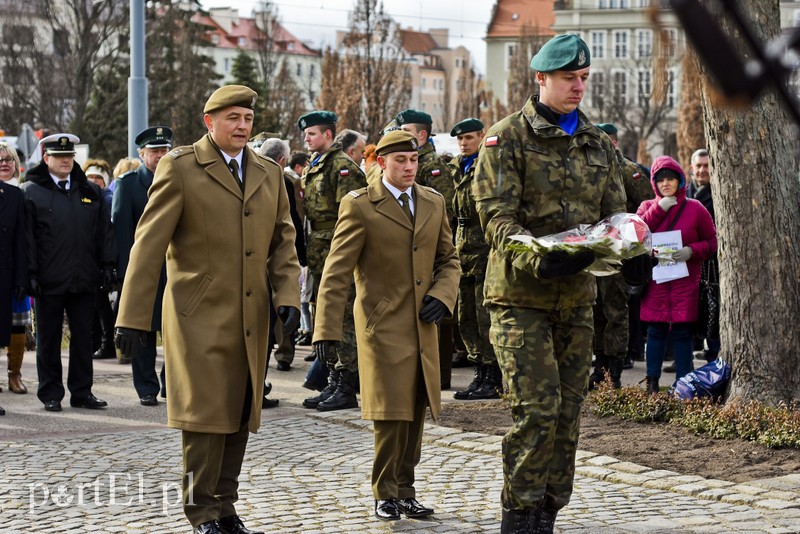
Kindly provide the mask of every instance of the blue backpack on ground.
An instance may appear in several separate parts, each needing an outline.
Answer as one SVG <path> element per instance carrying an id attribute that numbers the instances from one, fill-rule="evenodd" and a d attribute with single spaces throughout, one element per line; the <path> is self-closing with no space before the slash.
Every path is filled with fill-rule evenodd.
<path id="1" fill-rule="evenodd" d="M 710 397 L 715 400 L 722 396 L 730 378 L 731 372 L 730 364 L 720 359 L 717 359 L 689 373 L 676 381 L 674 385 L 670 388 L 669 393 L 678 398 L 683 399 L 690 399 L 700 397 Z"/>

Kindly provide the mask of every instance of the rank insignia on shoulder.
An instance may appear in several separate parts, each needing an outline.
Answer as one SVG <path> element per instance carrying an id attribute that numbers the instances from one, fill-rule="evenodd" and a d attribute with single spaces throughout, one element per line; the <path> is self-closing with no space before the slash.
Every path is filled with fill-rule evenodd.
<path id="1" fill-rule="evenodd" d="M 420 186 L 430 192 L 443 197 L 443 196 L 439 191 L 432 187 L 428 186 Z"/>
<path id="2" fill-rule="evenodd" d="M 340 170 L 340 176 L 349 176 L 349 170 L 345 168 Z"/>
<path id="3" fill-rule="evenodd" d="M 183 154 L 184 151 L 182 147 L 179 147 L 169 152 L 170 157 L 176 158 Z"/>
<path id="4" fill-rule="evenodd" d="M 351 196 L 355 198 L 358 198 L 360 195 L 361 197 L 362 192 L 358 190 L 354 190 L 347 193 Z"/>
<path id="5" fill-rule="evenodd" d="M 434 169 L 430 172 L 433 177 L 437 177 L 441 175 L 441 171 L 438 169 Z"/>
<path id="6" fill-rule="evenodd" d="M 485 145 L 487 147 L 492 147 L 497 146 L 499 140 L 498 136 L 491 136 L 486 138 Z"/>

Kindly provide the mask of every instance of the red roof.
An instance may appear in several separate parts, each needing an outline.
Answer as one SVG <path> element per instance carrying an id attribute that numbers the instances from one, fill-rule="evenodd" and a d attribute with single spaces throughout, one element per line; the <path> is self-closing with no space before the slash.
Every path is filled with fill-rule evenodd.
<path id="1" fill-rule="evenodd" d="M 214 46 L 221 48 L 251 50 L 257 50 L 265 38 L 263 32 L 256 26 L 255 19 L 239 17 L 237 22 L 232 23 L 230 32 L 226 33 L 222 26 L 216 23 L 210 16 L 197 13 L 193 16 L 194 21 L 213 28 L 207 32 L 207 40 L 212 42 Z M 306 45 L 277 22 L 273 22 L 274 30 L 272 47 L 275 52 L 297 55 L 314 56 L 319 56 L 320 52 L 311 48 Z M 213 42 L 213 35 L 217 35 L 217 43 Z M 240 44 L 242 37 L 244 41 Z"/>
<path id="2" fill-rule="evenodd" d="M 553 0 L 497 0 L 493 9 L 492 17 L 487 30 L 487 38 L 518 37 L 522 34 L 523 26 L 527 26 L 534 34 L 545 35 L 554 35 L 551 27 L 555 20 Z"/>
<path id="3" fill-rule="evenodd" d="M 429 54 L 431 50 L 440 48 L 430 33 L 411 30 L 399 30 L 401 39 L 402 46 L 410 55 L 421 54 Z"/>

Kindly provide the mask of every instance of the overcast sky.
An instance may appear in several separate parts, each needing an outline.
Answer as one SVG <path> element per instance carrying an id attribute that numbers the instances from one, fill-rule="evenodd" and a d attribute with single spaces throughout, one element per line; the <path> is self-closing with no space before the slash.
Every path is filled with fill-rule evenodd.
<path id="1" fill-rule="evenodd" d="M 461 45 L 470 50 L 476 67 L 480 73 L 486 73 L 486 45 L 483 39 L 495 0 L 384 0 L 384 10 L 404 28 L 411 27 L 415 30 L 446 27 L 450 30 L 450 47 Z M 280 22 L 292 33 L 303 41 L 309 41 L 316 49 L 335 44 L 335 31 L 348 28 L 349 13 L 355 4 L 355 0 L 272 0 L 278 10 Z M 258 0 L 199 0 L 205 8 L 214 7 L 237 6 L 242 16 L 250 16 Z"/>

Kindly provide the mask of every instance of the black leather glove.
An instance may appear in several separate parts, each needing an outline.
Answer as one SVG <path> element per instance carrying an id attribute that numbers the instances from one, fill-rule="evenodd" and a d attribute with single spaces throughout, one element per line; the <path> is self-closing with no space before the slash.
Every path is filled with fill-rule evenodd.
<path id="1" fill-rule="evenodd" d="M 438 325 L 444 318 L 448 311 L 444 303 L 429 295 L 423 296 L 423 306 L 419 314 L 420 319 L 427 323 L 434 323 Z"/>
<path id="2" fill-rule="evenodd" d="M 147 332 L 140 330 L 121 327 L 117 327 L 115 331 L 114 343 L 116 348 L 119 349 L 123 356 L 132 357 L 144 343 L 144 338 Z"/>
<path id="3" fill-rule="evenodd" d="M 21 302 L 26 297 L 27 293 L 26 288 L 19 286 L 14 289 L 14 297 L 16 301 Z"/>
<path id="4" fill-rule="evenodd" d="M 277 310 L 277 314 L 283 324 L 283 331 L 284 335 L 291 335 L 298 327 L 300 320 L 300 310 L 292 306 L 279 306 Z"/>
<path id="5" fill-rule="evenodd" d="M 595 255 L 593 251 L 588 249 L 575 253 L 571 254 L 561 250 L 547 252 L 542 257 L 539 264 L 539 277 L 543 279 L 549 279 L 577 274 L 591 265 L 595 259 Z"/>
<path id="6" fill-rule="evenodd" d="M 102 271 L 101 280 L 101 284 L 100 288 L 107 291 L 111 289 L 112 285 L 115 281 L 116 277 L 114 273 L 114 269 L 110 267 L 104 267 Z"/>
<path id="7" fill-rule="evenodd" d="M 337 341 L 323 340 L 313 343 L 314 350 L 316 354 L 317 359 L 326 364 L 329 362 L 336 361 L 337 357 L 336 352 Z"/>
<path id="8" fill-rule="evenodd" d="M 41 296 L 41 287 L 39 286 L 38 279 L 34 277 L 30 277 L 29 283 L 28 294 L 33 297 L 37 298 Z"/>
<path id="9" fill-rule="evenodd" d="M 622 263 L 621 272 L 626 283 L 630 286 L 636 287 L 649 283 L 652 278 L 653 263 L 649 254 L 642 254 L 626 260 Z"/>

